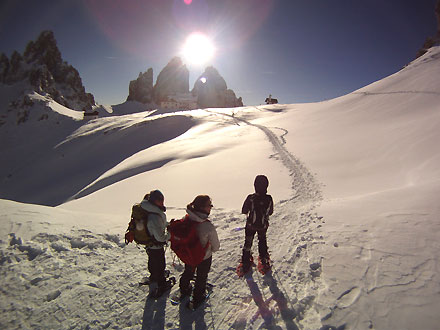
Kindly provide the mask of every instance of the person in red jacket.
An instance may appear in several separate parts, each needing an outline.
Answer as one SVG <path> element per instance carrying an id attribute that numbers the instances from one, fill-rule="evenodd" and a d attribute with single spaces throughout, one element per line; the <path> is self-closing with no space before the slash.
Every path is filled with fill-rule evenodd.
<path id="1" fill-rule="evenodd" d="M 218 251 L 220 247 L 220 244 L 216 230 L 214 226 L 208 219 L 213 205 L 210 197 L 206 195 L 199 195 L 194 200 L 194 201 L 187 205 L 187 215 L 190 221 L 198 222 L 197 231 L 200 242 L 202 246 L 208 246 L 203 261 L 195 267 L 185 264 L 185 269 L 181 276 L 179 284 L 181 297 L 190 295 L 192 290 L 192 299 L 187 306 L 191 309 L 195 309 L 204 302 L 206 295 L 206 287 L 208 275 L 211 267 L 212 259 L 212 253 Z M 196 278 L 193 291 L 191 286 L 190 281 L 194 276 L 196 273 Z"/>

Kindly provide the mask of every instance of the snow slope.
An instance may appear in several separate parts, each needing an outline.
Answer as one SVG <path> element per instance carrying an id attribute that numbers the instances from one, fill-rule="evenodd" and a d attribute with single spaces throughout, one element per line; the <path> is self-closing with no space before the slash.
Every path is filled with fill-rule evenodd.
<path id="1" fill-rule="evenodd" d="M 0 327 L 7 329 L 408 329 L 437 329 L 440 319 L 437 312 L 440 306 L 439 251 L 440 233 L 438 196 L 440 188 L 440 83 L 440 48 L 436 47 L 398 73 L 340 98 L 318 103 L 185 111 L 165 114 L 150 112 L 102 118 L 80 125 L 67 125 L 44 134 L 44 143 L 20 141 L 19 152 L 2 144 L 2 151 L 23 167 L 8 167 L 13 175 L 4 180 L 0 204 L 0 270 L 1 274 Z M 138 287 L 137 282 L 147 274 L 145 252 L 123 242 L 123 233 L 127 225 L 130 206 L 155 187 L 165 192 L 168 218 L 184 216 L 184 206 L 198 194 L 206 193 L 212 196 L 215 207 L 211 218 L 218 230 L 222 247 L 214 256 L 209 281 L 216 285 L 208 305 L 192 314 L 183 307 L 171 306 L 166 298 L 155 301 L 147 299 L 148 288 Z M 270 178 L 269 191 L 277 203 L 267 236 L 275 271 L 264 277 L 256 272 L 246 279 L 237 278 L 235 271 L 244 238 L 244 216 L 240 214 L 241 203 L 252 190 L 253 177 L 263 172 Z M 167 264 L 173 275 L 178 276 L 182 268 L 167 250 Z M 26 133 L 42 132 L 38 125 L 29 124 Z M 56 207 L 20 203 L 11 199 L 49 205 L 60 205 Z M 33 154 L 32 163 L 26 161 L 25 154 Z"/>

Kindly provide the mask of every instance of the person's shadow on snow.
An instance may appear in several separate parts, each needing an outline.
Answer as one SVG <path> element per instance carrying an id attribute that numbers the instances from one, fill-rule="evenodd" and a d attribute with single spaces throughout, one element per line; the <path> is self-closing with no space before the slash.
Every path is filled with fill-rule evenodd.
<path id="1" fill-rule="evenodd" d="M 193 329 L 193 323 L 194 325 L 194 330 L 206 330 L 207 326 L 204 318 L 205 314 L 206 303 L 203 304 L 194 311 L 190 311 L 186 306 L 186 303 L 181 303 L 179 306 L 179 312 L 180 330 Z"/>
<path id="2" fill-rule="evenodd" d="M 274 317 L 271 310 L 268 307 L 268 299 L 265 300 L 258 286 L 253 277 L 252 272 L 249 272 L 245 277 L 246 281 L 251 293 L 252 297 L 258 308 L 258 313 L 263 319 L 266 325 L 270 325 L 274 322 Z"/>
<path id="3" fill-rule="evenodd" d="M 264 275 L 264 282 L 268 285 L 271 292 L 273 300 L 275 301 L 280 311 L 281 316 L 286 326 L 286 330 L 299 330 L 298 326 L 294 323 L 293 319 L 297 316 L 297 313 L 293 307 L 289 308 L 289 304 L 290 302 L 279 288 L 277 282 L 273 276 L 272 270 Z"/>
<path id="4" fill-rule="evenodd" d="M 165 327 L 165 312 L 167 299 L 168 295 L 165 295 L 160 298 L 156 300 L 149 297 L 147 297 L 145 306 L 144 310 L 142 328 L 144 330 L 163 330 Z"/>

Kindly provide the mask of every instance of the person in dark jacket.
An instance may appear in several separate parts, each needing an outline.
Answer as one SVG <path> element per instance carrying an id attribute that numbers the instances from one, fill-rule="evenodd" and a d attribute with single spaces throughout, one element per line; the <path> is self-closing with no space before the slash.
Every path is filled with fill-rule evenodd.
<path id="1" fill-rule="evenodd" d="M 207 219 L 213 206 L 210 196 L 204 195 L 198 195 L 193 202 L 187 205 L 187 216 L 191 222 L 192 221 L 199 223 L 197 227 L 197 233 L 202 246 L 208 246 L 204 258 L 202 262 L 195 267 L 185 264 L 185 269 L 181 276 L 179 285 L 181 296 L 183 297 L 191 294 L 191 286 L 190 281 L 196 272 L 196 278 L 193 291 L 192 292 L 192 299 L 189 303 L 189 308 L 196 309 L 200 304 L 204 302 L 206 293 L 206 284 L 212 261 L 212 254 L 220 249 L 220 244 L 216 230 L 213 224 Z"/>
<path id="2" fill-rule="evenodd" d="M 172 284 L 171 280 L 166 280 L 165 271 L 165 246 L 171 235 L 166 230 L 168 224 L 165 213 L 166 209 L 164 205 L 164 195 L 158 190 L 154 190 L 147 194 L 141 203 L 142 208 L 149 212 L 147 224 L 148 233 L 154 238 L 154 242 L 146 248 L 148 256 L 148 269 L 150 273 L 150 279 L 153 284 L 150 288 L 150 296 L 156 298 L 160 297 L 164 293 L 171 288 Z"/>
<path id="3" fill-rule="evenodd" d="M 242 213 L 247 215 L 245 231 L 245 242 L 243 247 L 242 262 L 242 270 L 243 274 L 248 272 L 252 263 L 251 250 L 255 234 L 257 233 L 258 237 L 258 250 L 261 263 L 265 266 L 269 267 L 269 256 L 267 244 L 266 233 L 269 226 L 269 217 L 273 212 L 273 200 L 271 196 L 267 194 L 267 190 L 269 183 L 268 178 L 263 175 L 257 175 L 254 182 L 255 193 L 248 195 L 242 207 Z"/>

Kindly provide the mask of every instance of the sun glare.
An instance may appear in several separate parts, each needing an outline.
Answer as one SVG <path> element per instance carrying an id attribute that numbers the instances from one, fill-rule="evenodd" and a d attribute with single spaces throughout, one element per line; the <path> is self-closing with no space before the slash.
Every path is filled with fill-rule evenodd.
<path id="1" fill-rule="evenodd" d="M 201 33 L 193 33 L 187 38 L 183 47 L 182 54 L 186 61 L 193 65 L 202 65 L 209 61 L 213 57 L 215 50 L 215 48 L 211 40 L 205 35 Z"/>

